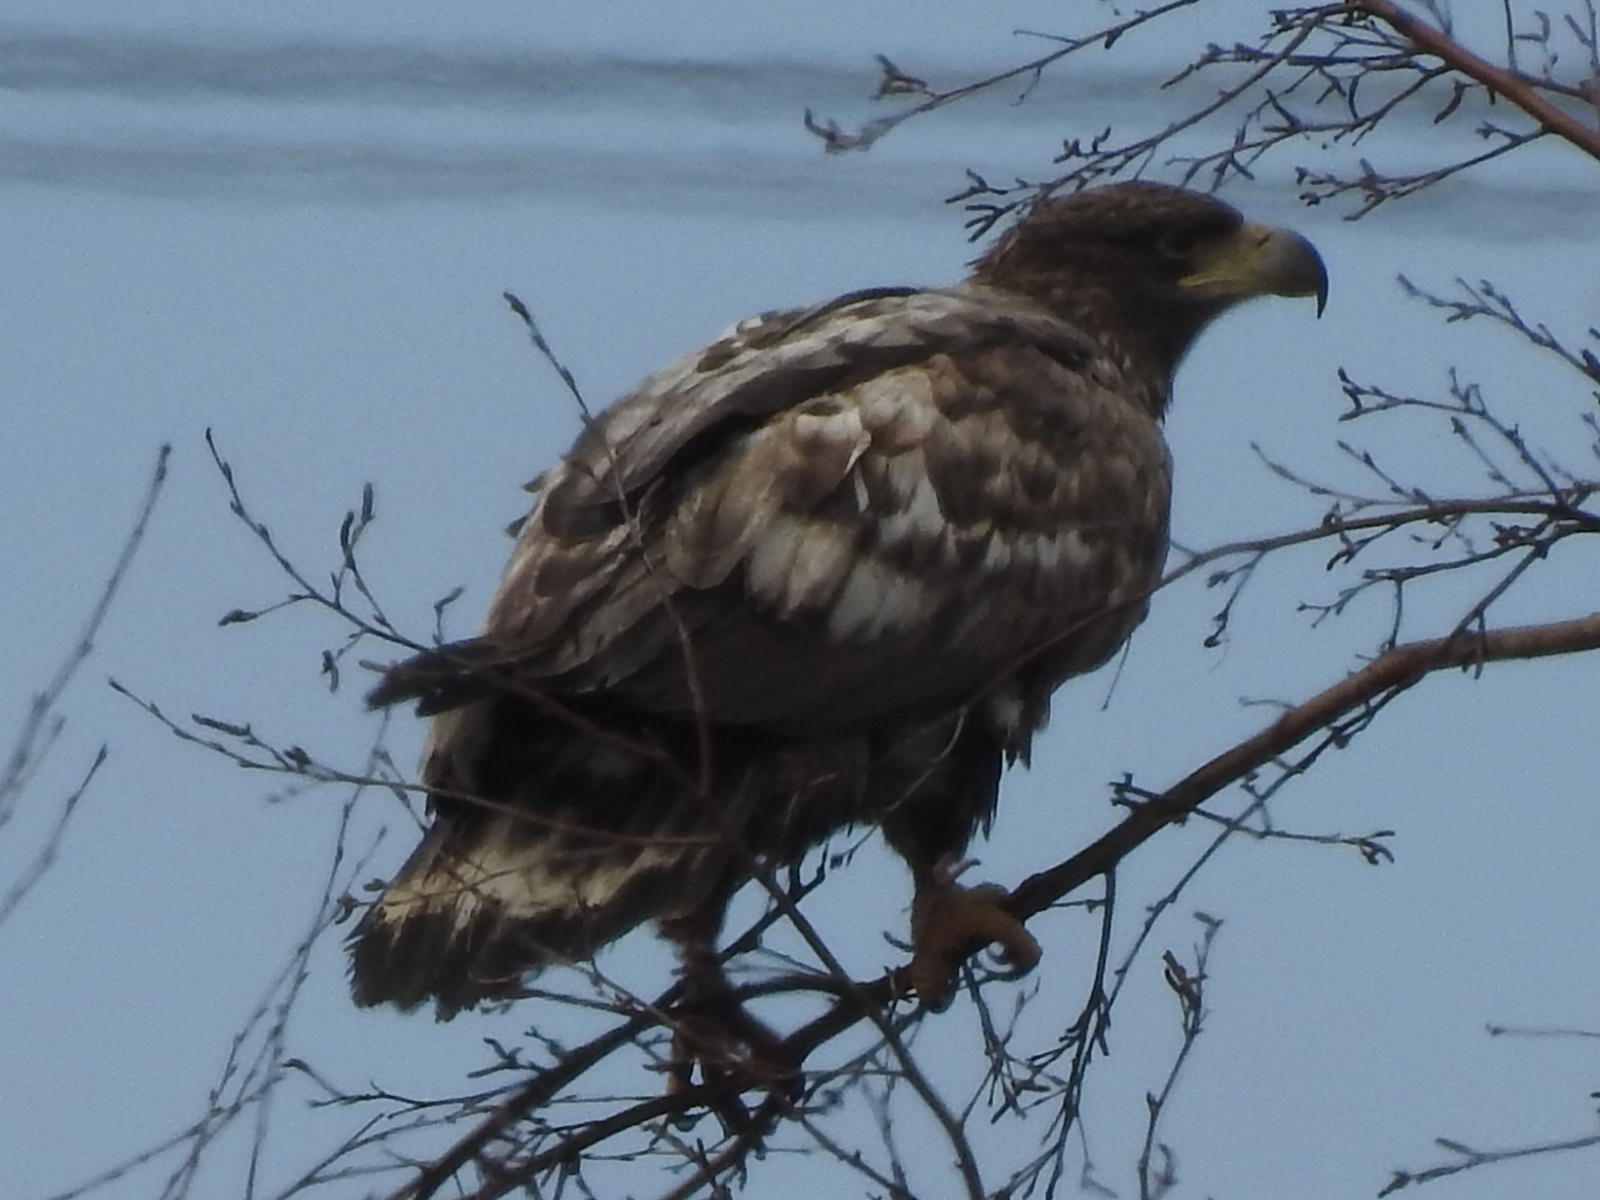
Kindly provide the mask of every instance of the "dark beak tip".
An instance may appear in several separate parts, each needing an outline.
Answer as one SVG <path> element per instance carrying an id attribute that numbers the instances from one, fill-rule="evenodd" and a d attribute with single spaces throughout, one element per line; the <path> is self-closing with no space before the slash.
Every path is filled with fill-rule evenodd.
<path id="1" fill-rule="evenodd" d="M 1307 239 L 1299 237 L 1299 242 L 1307 261 L 1313 287 L 1307 290 L 1315 296 L 1317 318 L 1322 316 L 1326 306 L 1329 290 L 1329 279 L 1325 263 L 1315 246 Z"/>

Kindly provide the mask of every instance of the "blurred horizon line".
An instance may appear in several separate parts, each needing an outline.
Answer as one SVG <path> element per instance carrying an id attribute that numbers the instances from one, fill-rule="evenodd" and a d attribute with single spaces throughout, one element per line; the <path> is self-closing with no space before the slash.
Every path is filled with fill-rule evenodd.
<path id="1" fill-rule="evenodd" d="M 1063 134 L 1098 130 L 1111 119 L 1133 122 L 1157 108 L 1173 66 L 1148 62 L 1140 73 L 1094 69 L 1100 59 L 951 106 L 864 154 L 830 155 L 801 122 L 808 109 L 849 126 L 892 111 L 870 100 L 881 76 L 868 52 L 852 63 L 800 58 L 687 59 L 592 52 L 553 54 L 481 43 L 266 36 L 240 33 L 65 32 L 36 25 L 0 24 L 0 92 L 12 110 L 0 144 L 0 183 L 164 198 L 253 203 L 385 203 L 472 198 L 490 201 L 541 196 L 652 211 L 694 210 L 780 217 L 829 216 L 841 211 L 904 216 L 937 212 L 932 203 L 963 189 L 969 168 L 1009 183 L 1019 162 L 1032 163 L 1030 178 L 1049 178 Z M 1558 173 L 1515 169 L 1479 174 L 1422 198 L 1384 208 L 1399 219 L 1474 231 L 1513 207 L 1526 218 L 1513 229 L 1496 220 L 1495 240 L 1545 240 L 1587 230 L 1592 193 Z M 1292 165 L 1285 154 L 1279 184 L 1264 182 L 1282 208 L 1293 206 Z M 969 81 L 989 74 L 969 64 L 946 73 Z M 1419 139 L 1404 157 L 1433 151 Z M 924 62 L 905 67 L 934 75 Z"/>

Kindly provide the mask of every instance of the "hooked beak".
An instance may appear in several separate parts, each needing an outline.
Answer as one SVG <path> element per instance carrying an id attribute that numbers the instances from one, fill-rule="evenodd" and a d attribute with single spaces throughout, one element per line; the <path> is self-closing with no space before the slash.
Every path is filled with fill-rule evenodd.
<path id="1" fill-rule="evenodd" d="M 1195 270 L 1179 281 L 1184 287 L 1206 287 L 1238 299 L 1267 294 L 1292 297 L 1316 296 L 1318 316 L 1324 311 L 1328 288 L 1326 268 L 1315 248 L 1306 238 L 1288 229 L 1247 222 L 1234 235 L 1208 246 L 1195 257 Z"/>

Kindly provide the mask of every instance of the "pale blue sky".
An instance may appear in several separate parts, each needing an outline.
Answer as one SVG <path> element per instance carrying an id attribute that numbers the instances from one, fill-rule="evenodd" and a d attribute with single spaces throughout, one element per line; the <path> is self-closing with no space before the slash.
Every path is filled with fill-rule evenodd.
<path id="1" fill-rule="evenodd" d="M 7 737 L 77 634 L 128 524 L 160 442 L 174 443 L 171 483 L 123 596 L 66 704 L 70 725 L 16 819 L 0 831 L 0 887 L 13 878 L 100 742 L 112 748 L 54 870 L 0 934 L 0 1196 L 44 1197 L 176 1132 L 201 1112 L 237 1030 L 314 914 L 342 797 L 332 788 L 275 801 L 280 784 L 178 743 L 104 685 L 112 675 L 177 717 L 206 712 L 356 769 L 374 730 L 354 681 L 330 697 L 316 671 L 339 630 L 308 611 L 220 630 L 217 617 L 281 597 L 285 582 L 232 518 L 201 437 L 211 427 L 261 517 L 308 570 L 334 566 L 338 520 L 371 480 L 379 505 L 365 564 L 400 624 L 425 632 L 434 598 L 464 584 L 451 631 L 470 632 L 499 570 L 525 482 L 562 450 L 578 419 L 499 298 L 509 288 L 528 301 L 595 404 L 751 312 L 879 283 L 952 281 L 972 253 L 945 198 L 968 168 L 1040 177 L 1061 137 L 1083 132 L 1157 72 L 1061 79 L 1020 108 L 998 99 L 910 125 L 866 156 L 826 157 L 798 123 L 805 106 L 849 120 L 871 115 L 872 52 L 953 76 L 1024 54 L 1012 28 L 1058 29 L 1089 4 L 564 5 L 124 3 L 11 0 L 0 35 L 0 406 L 0 729 Z M 1279 822 L 1304 831 L 1395 829 L 1396 864 L 1373 870 L 1348 851 L 1238 843 L 1224 852 L 1157 936 L 1186 951 L 1195 907 L 1227 920 L 1213 960 L 1212 1020 L 1169 1121 L 1187 1196 L 1310 1200 L 1373 1194 L 1392 1168 L 1438 1162 L 1435 1135 L 1491 1147 L 1591 1131 L 1597 1042 L 1488 1039 L 1484 1024 L 1597 1026 L 1593 856 L 1600 837 L 1590 660 L 1432 681 L 1281 800 Z M 1249 444 L 1316 474 L 1354 481 L 1333 440 L 1369 436 L 1389 463 L 1440 493 L 1479 488 L 1478 468 L 1435 425 L 1341 427 L 1336 367 L 1404 389 L 1438 389 L 1451 361 L 1481 379 L 1534 440 L 1585 464 L 1576 392 L 1488 328 L 1444 326 L 1392 282 L 1492 277 L 1562 333 L 1578 336 L 1600 308 L 1592 169 L 1555 152 L 1419 205 L 1352 224 L 1293 204 L 1287 162 L 1232 200 L 1311 235 L 1328 259 L 1334 294 L 1320 324 L 1305 304 L 1256 304 L 1219 324 L 1185 365 L 1169 430 L 1178 464 L 1177 536 L 1194 546 L 1314 524 L 1319 504 L 1267 474 Z M 1104 784 L 1128 771 L 1149 788 L 1164 785 L 1268 719 L 1240 698 L 1302 699 L 1358 664 L 1386 617 L 1376 602 L 1319 631 L 1294 606 L 1335 591 L 1316 549 L 1264 573 L 1223 650 L 1201 648 L 1217 598 L 1189 584 L 1161 596 L 1112 693 L 1108 674 L 1067 689 L 1030 773 L 1011 778 L 980 873 L 1009 883 L 1065 855 L 1110 819 Z M 350 1008 L 335 937 L 317 951 L 290 1048 L 345 1086 L 446 1093 L 482 1058 L 480 1037 L 513 1038 L 541 1013 L 469 1016 L 449 1025 Z M 1127 1196 L 1145 1090 L 1158 1085 L 1175 1027 L 1155 956 L 1120 1013 L 1088 1122 L 1099 1176 Z M 904 931 L 900 868 L 872 852 L 816 898 L 815 917 L 861 976 L 895 961 L 879 934 Z M 1043 918 L 1042 1030 L 1077 1010 L 1091 942 L 1080 917 Z M 1589 1194 L 1594 1155 L 1484 1171 L 1434 1189 L 1454 1197 Z M 346 1117 L 307 1112 L 292 1089 L 281 1103 L 259 1194 L 272 1196 Z M 1581 615 L 1598 573 L 1570 553 L 1504 606 L 1505 621 Z M 1208 836 L 1176 830 L 1124 872 L 1124 897 L 1156 895 Z M 370 874 L 395 866 L 413 836 L 391 799 L 371 794 L 358 812 L 357 846 L 391 825 Z M 667 980 L 668 957 L 643 933 L 610 950 L 602 965 L 650 993 Z M 200 1195 L 243 1195 L 239 1146 L 218 1151 Z M 971 1014 L 955 1009 L 926 1032 L 971 1055 Z M 756 1177 L 757 1195 L 800 1196 L 805 1171 L 786 1166 Z M 99 1194 L 157 1196 L 169 1167 L 158 1163 Z M 1458 591 L 1417 612 L 1418 630 L 1447 628 L 1464 603 Z M 390 740 L 409 765 L 421 726 L 402 717 Z M 1205 38 L 1249 34 L 1185 18 Z"/>

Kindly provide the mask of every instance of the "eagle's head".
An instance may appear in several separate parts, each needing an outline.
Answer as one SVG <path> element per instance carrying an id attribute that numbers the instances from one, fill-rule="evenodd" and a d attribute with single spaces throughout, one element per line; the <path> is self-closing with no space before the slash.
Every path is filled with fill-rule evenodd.
<path id="1" fill-rule="evenodd" d="M 1126 182 L 1036 202 L 973 266 L 974 282 L 1025 294 L 1097 339 L 1127 368 L 1159 371 L 1165 383 L 1201 329 L 1224 310 L 1243 300 L 1262 295 L 1316 296 L 1319 315 L 1326 300 L 1327 276 L 1323 261 L 1309 241 L 1290 230 L 1246 221 L 1239 211 L 1214 196 L 1151 182 Z"/>

